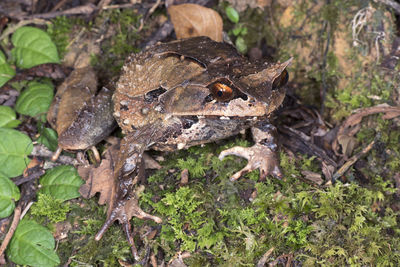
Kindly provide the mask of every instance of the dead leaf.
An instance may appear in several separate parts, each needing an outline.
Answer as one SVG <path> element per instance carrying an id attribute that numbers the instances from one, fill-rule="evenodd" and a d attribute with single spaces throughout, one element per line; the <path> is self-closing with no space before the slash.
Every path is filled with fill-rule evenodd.
<path id="1" fill-rule="evenodd" d="M 209 8 L 204 7 L 196 4 L 183 4 L 181 5 L 174 5 L 169 7 L 168 11 L 170 15 L 172 23 L 173 23 L 176 35 L 178 39 L 193 37 L 198 36 L 207 36 L 212 39 L 221 43 L 222 39 L 222 28 L 223 24 L 221 16 L 215 11 Z"/>
<path id="2" fill-rule="evenodd" d="M 182 169 L 181 176 L 180 185 L 181 187 L 186 185 L 188 184 L 189 176 L 188 169 L 184 169 L 183 171 Z"/>
<path id="3" fill-rule="evenodd" d="M 305 170 L 300 172 L 304 175 L 304 178 L 318 185 L 322 185 L 323 184 L 323 180 L 321 174 L 310 171 Z"/>
<path id="4" fill-rule="evenodd" d="M 352 156 L 351 155 L 356 144 L 357 140 L 355 137 L 346 135 L 339 135 L 341 136 L 337 136 L 337 140 L 340 145 L 341 145 L 342 149 L 342 154 L 346 157 Z"/>
<path id="5" fill-rule="evenodd" d="M 359 109 L 355 110 L 353 114 L 347 118 L 341 126 L 340 126 L 335 139 L 333 142 L 332 147 L 333 150 L 336 155 L 342 156 L 346 153 L 343 147 L 342 149 L 342 153 L 339 152 L 340 146 L 339 148 L 340 143 L 339 139 L 343 140 L 346 138 L 343 136 L 352 137 L 358 132 L 360 128 L 360 124 L 363 118 L 369 115 L 380 113 L 386 113 L 381 117 L 384 119 L 391 119 L 400 116 L 400 106 L 390 106 L 386 104 L 382 104 L 376 106 L 367 108 Z"/>
<path id="6" fill-rule="evenodd" d="M 113 164 L 114 160 L 117 156 L 118 150 L 118 145 L 114 145 L 109 147 L 105 154 L 105 157 L 102 161 L 99 167 L 95 168 L 94 166 L 84 167 L 79 167 L 78 170 L 79 174 L 86 180 L 86 183 L 80 187 L 79 191 L 83 198 L 89 198 L 93 197 L 96 193 L 100 192 L 100 197 L 98 203 L 101 205 L 106 204 L 110 205 L 112 198 L 115 193 L 114 179 L 113 174 Z"/>
<path id="7" fill-rule="evenodd" d="M 143 156 L 145 164 L 145 169 L 161 169 L 162 167 L 159 163 L 146 153 L 144 153 Z"/>

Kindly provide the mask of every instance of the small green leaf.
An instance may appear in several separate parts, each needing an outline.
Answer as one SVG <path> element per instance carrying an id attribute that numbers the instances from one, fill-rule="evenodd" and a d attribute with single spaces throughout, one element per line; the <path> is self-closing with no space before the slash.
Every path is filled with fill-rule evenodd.
<path id="1" fill-rule="evenodd" d="M 17 100 L 15 108 L 18 113 L 26 115 L 33 117 L 39 114 L 47 112 L 53 98 L 53 87 L 51 84 L 47 84 L 35 82 L 30 82 L 27 89 L 22 92 L 19 96 Z"/>
<path id="2" fill-rule="evenodd" d="M 12 42 L 15 47 L 11 51 L 16 61 L 17 66 L 21 68 L 31 68 L 31 67 L 46 63 L 58 63 L 60 62 L 57 50 L 55 45 L 48 34 L 40 29 L 27 26 L 29 27 L 21 27 L 15 31 L 12 37 Z"/>
<path id="3" fill-rule="evenodd" d="M 247 46 L 244 40 L 240 35 L 236 40 L 235 43 L 235 45 L 239 52 L 243 54 L 247 52 Z"/>
<path id="4" fill-rule="evenodd" d="M 2 175 L 0 175 L 0 218 L 4 218 L 10 216 L 13 211 L 15 207 L 15 201 L 19 200 L 20 196 L 20 193 L 18 187 L 8 178 Z"/>
<path id="5" fill-rule="evenodd" d="M 7 64 L 5 55 L 0 51 L 0 87 L 1 87 L 9 80 L 15 75 L 15 70 L 8 64 Z"/>
<path id="6" fill-rule="evenodd" d="M 52 151 L 54 151 L 57 149 L 58 145 L 58 139 L 57 132 L 50 128 L 43 128 L 43 129 L 41 132 L 40 136 L 37 141 L 39 143 L 44 145 Z"/>
<path id="7" fill-rule="evenodd" d="M 54 252 L 55 244 L 54 237 L 48 229 L 38 224 L 34 221 L 28 220 L 22 220 L 19 224 L 11 240 L 7 253 L 10 260 L 17 264 L 24 265 L 46 267 L 56 266 L 60 264 L 59 256 Z"/>
<path id="8" fill-rule="evenodd" d="M 46 174 L 40 179 L 40 183 L 42 187 L 39 192 L 50 195 L 57 199 L 63 200 L 63 201 L 79 197 L 80 195 L 78 191 L 83 182 L 78 174 L 76 169 L 72 166 L 66 165 L 61 165 L 63 166 L 58 166 L 46 172 Z"/>
<path id="9" fill-rule="evenodd" d="M 32 152 L 33 146 L 31 141 L 29 137 L 22 133 L 18 131 L 11 129 L 4 128 L 0 128 L 0 173 L 1 173 L 8 177 L 14 177 L 22 174 L 30 160 L 27 156 Z"/>
<path id="10" fill-rule="evenodd" d="M 20 121 L 18 120 L 16 120 L 16 114 L 14 110 L 10 107 L 6 106 L 0 106 L 0 127 L 9 128 L 13 128 L 19 125 Z"/>
<path id="11" fill-rule="evenodd" d="M 237 11 L 231 6 L 228 6 L 225 10 L 227 16 L 230 21 L 234 23 L 238 23 L 239 21 L 239 15 Z"/>
<path id="12" fill-rule="evenodd" d="M 237 36 L 241 33 L 242 29 L 241 27 L 236 26 L 232 31 L 233 35 L 236 36 Z"/>

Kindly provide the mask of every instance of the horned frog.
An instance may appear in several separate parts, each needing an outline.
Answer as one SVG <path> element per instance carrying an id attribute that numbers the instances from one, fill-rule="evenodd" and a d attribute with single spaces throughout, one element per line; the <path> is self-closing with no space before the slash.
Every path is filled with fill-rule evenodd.
<path id="1" fill-rule="evenodd" d="M 278 178 L 282 176 L 276 156 L 277 147 L 274 140 L 274 128 L 268 121 L 269 116 L 282 102 L 285 96 L 285 86 L 288 80 L 287 66 L 291 63 L 291 59 L 283 63 L 252 63 L 246 58 L 240 55 L 232 45 L 216 42 L 206 37 L 195 37 L 152 46 L 144 51 L 130 56 L 126 61 L 112 98 L 113 108 L 113 115 L 125 136 L 121 141 L 118 159 L 114 167 L 114 179 L 116 179 L 116 192 L 106 222 L 96 236 L 98 241 L 109 226 L 116 220 L 122 223 L 131 245 L 134 245 L 130 233 L 129 219 L 133 216 L 161 222 L 160 218 L 143 212 L 137 205 L 136 211 L 128 210 L 127 205 L 136 198 L 133 192 L 139 176 L 143 175 L 143 153 L 150 149 L 165 151 L 172 151 L 218 140 L 237 134 L 241 131 L 250 128 L 255 144 L 251 147 L 233 147 L 222 152 L 219 156 L 221 160 L 228 155 L 234 155 L 246 158 L 249 162 L 243 169 L 233 175 L 231 179 L 236 180 L 246 172 L 259 169 L 261 178 L 271 175 Z M 79 123 L 64 137 L 59 140 L 59 145 L 70 149 L 77 138 L 80 125 L 85 123 Z M 79 148 L 99 141 L 97 137 L 87 142 Z M 98 125 L 110 125 L 103 122 L 100 116 Z M 100 113 L 104 113 L 104 109 L 100 108 Z M 107 110 L 111 109 L 108 103 Z"/>

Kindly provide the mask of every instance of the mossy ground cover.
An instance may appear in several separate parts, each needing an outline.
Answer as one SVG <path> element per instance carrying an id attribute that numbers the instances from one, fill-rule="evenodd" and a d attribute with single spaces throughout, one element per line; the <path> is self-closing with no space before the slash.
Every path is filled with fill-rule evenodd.
<path id="1" fill-rule="evenodd" d="M 379 134 L 375 147 L 336 182 L 318 186 L 307 181 L 302 174 L 304 170 L 322 173 L 318 159 L 299 154 L 294 155 L 281 150 L 280 159 L 284 180 L 269 178 L 265 181 L 258 181 L 258 171 L 253 171 L 234 183 L 228 178 L 246 165 L 244 160 L 231 156 L 220 162 L 218 152 L 235 145 L 250 146 L 252 141 L 244 136 L 168 154 L 152 153 L 163 158 L 161 170 L 149 172 L 146 187 L 140 197 L 140 205 L 147 212 L 160 216 L 164 220 L 161 225 L 137 219 L 132 219 L 136 241 L 139 247 L 139 254 L 144 258 L 148 252 L 163 256 L 166 262 L 184 250 L 192 255 L 184 261 L 191 266 L 254 266 L 269 249 L 274 248 L 269 261 L 282 257 L 280 263 L 285 263 L 288 256 L 293 258 L 292 263 L 307 266 L 398 266 L 400 262 L 399 198 L 394 177 L 400 170 L 399 120 L 383 120 L 379 114 L 364 119 L 356 138 L 357 143 L 353 153 L 357 153 Z M 399 78 L 397 72 L 381 69 L 374 43 L 383 44 L 382 52 L 389 46 L 394 34 L 392 16 L 383 6 L 373 5 L 368 1 L 336 1 L 296 1 L 290 6 L 272 6 L 264 11 L 248 9 L 241 16 L 240 21 L 246 28 L 246 46 L 250 48 L 262 42 L 277 53 L 269 55 L 276 60 L 294 56 L 294 63 L 290 69 L 292 86 L 288 90 L 306 104 L 324 108 L 323 118 L 332 125 L 337 126 L 356 109 L 384 103 L 395 104 Z M 66 221 L 73 226 L 66 239 L 59 243 L 58 252 L 63 262 L 70 261 L 70 265 L 93 264 L 118 267 L 118 261 L 131 259 L 129 247 L 118 224 L 111 227 L 100 242 L 94 241 L 94 236 L 104 220 L 106 209 L 92 200 L 71 203 Z M 105 57 L 97 57 L 93 62 L 100 69 L 112 69 L 116 74 L 126 55 L 139 50 L 130 44 L 140 42 L 140 37 L 131 29 L 139 27 L 140 18 L 132 11 L 114 11 L 104 14 L 110 23 L 120 23 L 115 35 L 103 45 Z M 372 17 L 359 32 L 360 45 L 354 47 L 352 37 L 352 20 L 358 11 L 371 7 Z M 65 19 L 57 19 L 51 31 L 55 33 L 67 32 L 71 24 Z M 386 40 L 378 40 L 374 32 L 376 25 L 383 26 Z M 38 201 L 35 216 L 48 215 L 46 206 Z M 189 183 L 180 186 L 181 173 L 185 168 L 189 173 Z M 157 229 L 159 233 L 150 239 L 143 233 Z M 66 46 L 66 40 L 59 36 L 58 46 Z M 226 4 L 215 8 L 223 15 Z M 117 16 L 122 16 L 125 20 L 113 21 Z M 50 228 L 55 229 L 53 222 L 46 222 Z M 320 94 L 323 87 L 326 92 L 325 98 Z M 66 207 L 60 207 L 60 213 L 65 212 Z M 236 26 L 227 22 L 227 28 Z M 58 217 L 58 212 L 51 215 Z"/>

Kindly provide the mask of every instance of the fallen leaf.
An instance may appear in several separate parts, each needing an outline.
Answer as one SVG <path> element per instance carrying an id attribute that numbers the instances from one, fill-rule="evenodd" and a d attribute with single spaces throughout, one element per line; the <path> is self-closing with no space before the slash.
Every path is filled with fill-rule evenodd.
<path id="1" fill-rule="evenodd" d="M 305 170 L 300 172 L 304 175 L 304 178 L 318 185 L 322 185 L 324 181 L 323 180 L 321 174 L 310 171 Z"/>
<path id="2" fill-rule="evenodd" d="M 337 136 L 337 140 L 340 145 L 341 145 L 342 149 L 342 154 L 346 156 L 344 157 L 350 157 L 355 147 L 357 140 L 355 137 L 346 135 L 339 135 L 341 136 Z"/>
<path id="3" fill-rule="evenodd" d="M 189 176 L 188 169 L 184 169 L 183 171 L 182 169 L 181 176 L 180 185 L 181 187 L 187 185 L 189 180 Z"/>
<path id="4" fill-rule="evenodd" d="M 170 15 L 172 23 L 173 23 L 176 35 L 178 39 L 193 37 L 198 36 L 207 36 L 212 39 L 221 43 L 222 39 L 222 28 L 223 24 L 221 16 L 215 11 L 209 8 L 204 7 L 196 4 L 183 4 L 181 5 L 174 5 L 169 7 L 168 11 Z"/>
<path id="5" fill-rule="evenodd" d="M 386 113 L 381 117 L 384 119 L 391 119 L 400 116 L 400 107 L 396 106 L 390 106 L 386 104 L 383 104 L 372 107 L 359 109 L 355 110 L 353 114 L 347 118 L 344 122 L 339 128 L 336 137 L 333 142 L 332 147 L 333 150 L 336 155 L 342 156 L 345 154 L 345 150 L 342 146 L 342 153 L 339 152 L 340 146 L 340 139 L 343 140 L 346 138 L 343 136 L 352 137 L 358 132 L 361 127 L 357 124 L 360 124 L 363 118 L 369 115 L 380 113 Z"/>
<path id="6" fill-rule="evenodd" d="M 105 157 L 101 162 L 100 166 L 96 168 L 93 166 L 84 166 L 78 168 L 78 172 L 81 176 L 87 182 L 80 187 L 79 191 L 82 196 L 87 199 L 93 197 L 96 193 L 100 192 L 100 197 L 98 203 L 101 205 L 106 204 L 110 204 L 113 196 L 115 194 L 115 190 L 113 172 L 113 164 L 114 160 L 117 156 L 118 150 L 119 145 L 113 145 L 106 150 Z"/>

